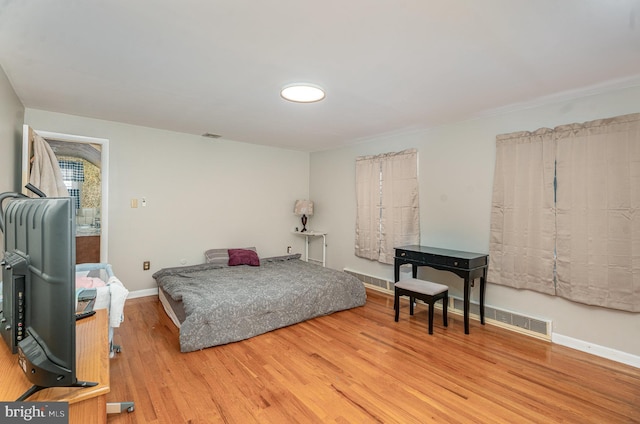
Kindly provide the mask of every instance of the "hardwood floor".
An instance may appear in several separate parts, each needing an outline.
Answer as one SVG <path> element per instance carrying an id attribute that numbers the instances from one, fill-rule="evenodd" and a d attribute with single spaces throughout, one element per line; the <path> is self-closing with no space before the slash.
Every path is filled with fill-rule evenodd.
<path id="1" fill-rule="evenodd" d="M 427 335 L 427 306 L 418 305 L 414 316 L 409 318 L 407 301 L 401 303 L 400 322 L 394 323 L 392 297 L 369 290 L 367 304 L 363 307 L 318 318 L 244 341 L 185 354 L 179 352 L 178 332 L 155 297 L 127 300 L 124 325 L 116 331 L 115 340 L 124 350 L 111 361 L 111 391 L 107 401 L 134 400 L 135 412 L 109 416 L 108 423 L 420 423 L 432 422 L 453 423 L 623 423 L 640 422 L 640 369 L 628 366 L 474 321 L 469 335 L 464 335 L 462 317 L 449 314 L 449 328 L 443 327 L 440 311 L 436 311 L 433 336 Z"/>

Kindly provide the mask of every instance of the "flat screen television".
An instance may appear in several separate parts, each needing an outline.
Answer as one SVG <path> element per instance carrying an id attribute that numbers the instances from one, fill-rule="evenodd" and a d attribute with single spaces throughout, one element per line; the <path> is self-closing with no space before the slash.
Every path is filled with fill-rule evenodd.
<path id="1" fill-rule="evenodd" d="M 76 369 L 75 220 L 75 210 L 71 198 L 19 198 L 10 201 L 4 211 L 3 227 L 5 246 L 2 264 L 3 288 L 3 319 L 7 321 L 3 326 L 3 337 L 10 348 L 18 353 L 18 362 L 33 386 L 17 400 L 23 400 L 40 389 L 49 387 L 70 386 L 82 387 L 96 384 L 76 380 Z"/>

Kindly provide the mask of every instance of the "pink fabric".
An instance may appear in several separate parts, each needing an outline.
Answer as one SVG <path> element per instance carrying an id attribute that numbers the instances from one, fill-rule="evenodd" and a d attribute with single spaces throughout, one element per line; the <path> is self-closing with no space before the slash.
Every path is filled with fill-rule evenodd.
<path id="1" fill-rule="evenodd" d="M 229 256 L 229 260 L 228 265 L 230 266 L 243 265 L 258 266 L 260 265 L 259 258 L 256 252 L 252 250 L 240 249 L 229 249 L 228 252 Z"/>
<path id="2" fill-rule="evenodd" d="M 105 282 L 98 278 L 84 277 L 76 277 L 76 288 L 93 288 L 106 286 Z"/>

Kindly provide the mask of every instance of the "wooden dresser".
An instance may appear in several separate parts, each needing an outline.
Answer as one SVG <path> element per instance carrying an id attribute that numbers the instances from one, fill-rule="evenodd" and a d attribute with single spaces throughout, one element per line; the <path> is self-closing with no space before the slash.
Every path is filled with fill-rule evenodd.
<path id="1" fill-rule="evenodd" d="M 69 402 L 69 423 L 106 423 L 107 418 L 106 407 L 106 395 L 110 391 L 109 368 L 109 350 L 107 312 L 104 308 L 96 311 L 94 316 L 78 321 L 76 325 L 76 375 L 79 380 L 98 382 L 98 386 L 82 388 L 68 388 L 64 387 L 43 389 L 30 397 L 26 401 L 45 402 L 43 401 Z M 14 401 L 30 388 L 31 384 L 18 365 L 18 355 L 11 354 L 5 343 L 0 343 L 0 368 L 3 372 L 0 388 L 0 401 Z"/>

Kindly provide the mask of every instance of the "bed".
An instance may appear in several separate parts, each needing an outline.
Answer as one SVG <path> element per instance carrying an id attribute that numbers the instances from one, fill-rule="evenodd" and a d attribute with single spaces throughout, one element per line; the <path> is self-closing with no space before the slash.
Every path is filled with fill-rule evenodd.
<path id="1" fill-rule="evenodd" d="M 159 286 L 159 296 L 166 311 L 180 329 L 179 341 L 181 352 L 188 352 L 246 339 L 273 330 L 327 314 L 364 305 L 367 299 L 363 283 L 352 275 L 300 260 L 300 254 L 268 258 L 260 258 L 258 266 L 245 265 L 231 266 L 218 262 L 200 264 L 191 266 L 162 269 L 153 275 Z"/>

